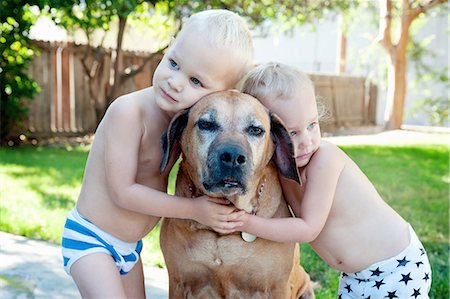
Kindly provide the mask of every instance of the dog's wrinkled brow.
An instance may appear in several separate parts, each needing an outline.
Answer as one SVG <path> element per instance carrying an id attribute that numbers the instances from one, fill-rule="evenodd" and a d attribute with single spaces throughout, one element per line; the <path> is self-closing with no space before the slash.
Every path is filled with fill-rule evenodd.
<path id="1" fill-rule="evenodd" d="M 252 114 L 250 114 L 249 116 L 248 114 L 247 122 L 249 126 L 256 126 L 263 127 L 263 123 L 261 121 L 256 115 Z"/>
<path id="2" fill-rule="evenodd" d="M 200 115 L 198 119 L 201 120 L 213 121 L 216 120 L 217 116 L 217 110 L 215 109 L 209 109 Z"/>

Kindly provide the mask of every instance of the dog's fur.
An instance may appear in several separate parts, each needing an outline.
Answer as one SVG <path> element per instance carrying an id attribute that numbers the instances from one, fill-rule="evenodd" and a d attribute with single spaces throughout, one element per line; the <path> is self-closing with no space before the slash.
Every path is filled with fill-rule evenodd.
<path id="1" fill-rule="evenodd" d="M 183 156 L 178 173 L 176 185 L 176 194 L 185 197 L 194 197 L 204 194 L 214 197 L 225 197 L 238 208 L 262 217 L 291 217 L 289 209 L 282 196 L 277 170 L 284 176 L 299 181 L 293 158 L 293 151 L 289 136 L 279 118 L 272 114 L 253 97 L 234 90 L 215 93 L 205 97 L 190 109 L 175 116 L 162 140 L 163 158 L 161 165 L 161 172 L 165 170 L 170 161 L 181 152 Z M 169 298 L 314 298 L 309 276 L 299 264 L 299 246 L 294 244 L 274 242 L 259 238 L 252 242 L 245 242 L 239 233 L 223 235 L 192 220 L 173 219 L 165 218 L 161 228 L 160 242 L 169 274 Z"/>

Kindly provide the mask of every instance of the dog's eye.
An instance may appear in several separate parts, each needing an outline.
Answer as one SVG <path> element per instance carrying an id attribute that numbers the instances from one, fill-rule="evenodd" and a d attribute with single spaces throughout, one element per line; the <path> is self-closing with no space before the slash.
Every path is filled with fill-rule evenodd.
<path id="1" fill-rule="evenodd" d="M 260 128 L 262 127 L 253 126 L 249 126 L 247 129 L 247 131 L 250 135 L 255 136 L 260 136 L 264 133 L 264 129 Z"/>
<path id="2" fill-rule="evenodd" d="M 218 127 L 216 123 L 214 122 L 209 121 L 205 120 L 199 120 L 197 123 L 198 128 L 201 130 L 206 130 L 210 131 L 214 130 Z"/>

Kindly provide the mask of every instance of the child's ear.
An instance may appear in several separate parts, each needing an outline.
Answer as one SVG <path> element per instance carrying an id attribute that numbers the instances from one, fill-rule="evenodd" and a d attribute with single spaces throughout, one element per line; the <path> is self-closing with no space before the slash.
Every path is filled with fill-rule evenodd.
<path id="1" fill-rule="evenodd" d="M 274 113 L 270 112 L 271 126 L 271 135 L 273 140 L 275 144 L 275 150 L 273 155 L 272 160 L 275 164 L 280 174 L 284 177 L 295 181 L 301 185 L 301 180 L 298 174 L 298 170 L 296 166 L 294 155 L 294 150 L 293 145 L 288 132 L 280 118 Z"/>
<path id="2" fill-rule="evenodd" d="M 176 115 L 174 117 L 169 125 L 169 127 L 166 132 L 162 135 L 161 140 L 161 145 L 163 157 L 160 166 L 160 173 L 162 174 L 166 168 L 169 161 L 172 156 L 176 155 L 177 157 L 180 155 L 181 151 L 179 144 L 179 141 L 184 130 L 187 124 L 189 109 L 180 112 Z"/>

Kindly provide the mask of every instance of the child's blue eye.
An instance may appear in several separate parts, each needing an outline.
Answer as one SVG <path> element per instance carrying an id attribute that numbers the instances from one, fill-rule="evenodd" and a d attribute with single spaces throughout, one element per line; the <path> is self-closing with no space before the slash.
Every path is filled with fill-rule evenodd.
<path id="1" fill-rule="evenodd" d="M 192 83 L 197 86 L 203 86 L 201 82 L 201 81 L 196 78 L 192 77 L 191 80 Z"/>
<path id="2" fill-rule="evenodd" d="M 297 134 L 296 131 L 290 131 L 289 134 L 291 137 L 295 136 Z"/>
<path id="3" fill-rule="evenodd" d="M 310 124 L 307 129 L 310 130 L 314 129 L 318 123 L 316 122 L 314 122 Z"/>
<path id="4" fill-rule="evenodd" d="M 169 59 L 170 66 L 173 68 L 178 70 L 179 69 L 178 65 L 173 59 Z"/>

